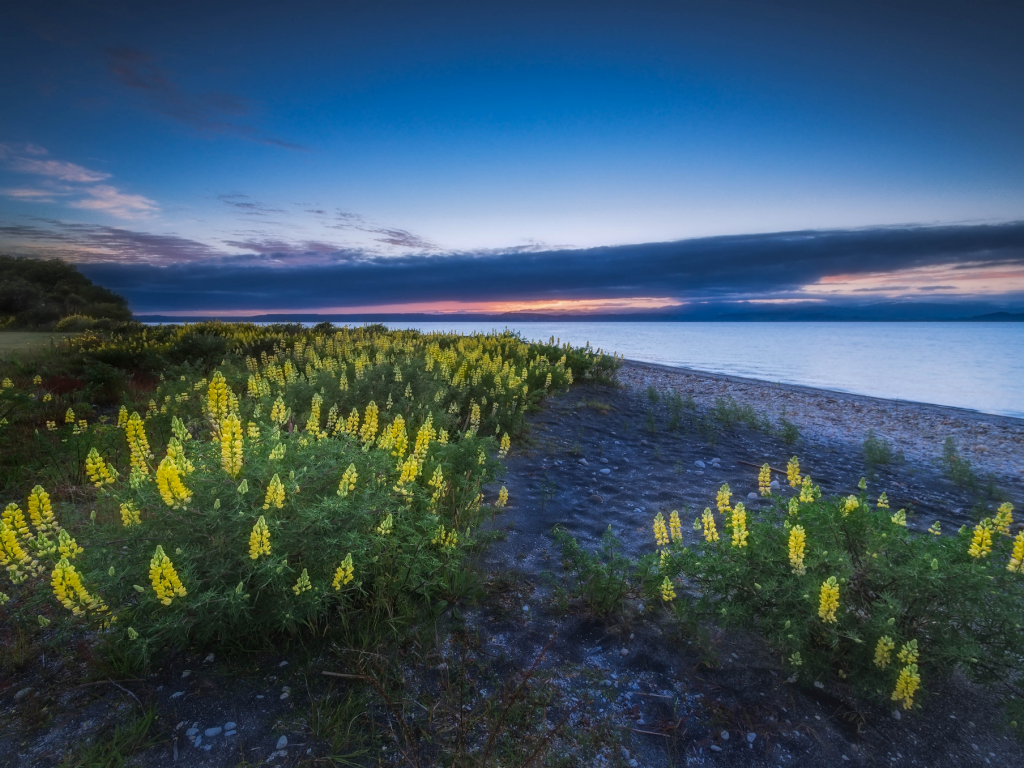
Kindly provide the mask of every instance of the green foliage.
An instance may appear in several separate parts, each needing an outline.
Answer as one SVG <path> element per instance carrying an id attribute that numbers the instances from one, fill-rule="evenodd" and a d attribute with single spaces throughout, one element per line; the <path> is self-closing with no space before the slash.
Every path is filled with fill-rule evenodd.
<path id="1" fill-rule="evenodd" d="M 778 436 L 788 445 L 792 445 L 796 443 L 799 438 L 799 432 L 798 427 L 784 416 L 781 416 L 778 421 Z"/>
<path id="2" fill-rule="evenodd" d="M 622 545 L 609 526 L 603 535 L 599 549 L 595 552 L 586 551 L 563 527 L 555 526 L 552 534 L 561 551 L 563 565 L 569 585 L 568 596 L 582 601 L 583 606 L 588 613 L 600 617 L 623 613 L 625 599 L 631 596 L 638 597 L 645 582 L 649 581 L 653 569 L 654 557 L 648 557 L 636 562 L 622 554 Z"/>
<path id="3" fill-rule="evenodd" d="M 525 413 L 550 390 L 610 369 L 613 362 L 584 349 L 527 344 L 514 334 L 461 336 L 369 328 L 311 331 L 295 326 L 208 323 L 182 327 L 138 328 L 114 335 L 82 334 L 43 368 L 74 357 L 88 382 L 70 394 L 51 390 L 56 379 L 13 366 L 12 386 L 0 389 L 0 407 L 9 420 L 0 433 L 0 445 L 27 460 L 3 483 L 3 505 L 13 501 L 27 511 L 25 496 L 37 483 L 53 492 L 56 519 L 82 550 L 66 560 L 88 593 L 61 607 L 49 585 L 59 559 L 55 532 L 34 525 L 20 541 L 42 565 L 40 573 L 2 588 L 13 598 L 4 611 L 73 625 L 83 621 L 106 627 L 110 660 L 123 670 L 141 669 L 156 650 L 195 641 L 247 642 L 274 635 L 322 628 L 327 621 L 352 636 L 398 636 L 423 611 L 438 610 L 475 592 L 463 565 L 483 512 L 481 486 L 495 477 L 499 436 L 521 434 Z M 109 402 L 119 396 L 138 414 L 150 450 L 132 453 L 130 437 L 113 408 L 97 418 L 91 399 Z M 120 365 L 157 365 L 152 389 L 135 388 Z M 93 448 L 110 472 L 109 482 L 85 468 Z M 362 428 L 375 408 L 379 419 L 372 433 L 349 428 L 351 418 Z M 158 546 L 170 562 L 160 565 Z M 342 493 L 340 482 L 354 472 Z"/>
<path id="4" fill-rule="evenodd" d="M 745 546 L 735 546 L 730 527 L 724 528 L 718 541 L 703 540 L 692 549 L 671 543 L 664 574 L 673 578 L 681 574 L 698 593 L 691 606 L 678 602 L 676 608 L 725 625 L 758 631 L 777 648 L 790 675 L 808 683 L 836 676 L 861 692 L 891 701 L 900 675 L 913 662 L 897 658 L 908 643 L 916 643 L 918 668 L 923 691 L 935 680 L 958 669 L 981 684 L 1019 681 L 1024 653 L 1021 606 L 1024 595 L 1024 576 L 1008 570 L 1013 540 L 996 532 L 993 551 L 980 557 L 971 556 L 972 531 L 966 528 L 954 535 L 917 534 L 900 523 L 902 510 L 894 515 L 888 508 L 872 507 L 865 497 L 819 499 L 797 504 L 793 513 L 781 501 L 752 520 Z M 832 577 L 839 590 L 834 622 L 822 605 L 822 587 Z M 803 528 L 806 543 L 802 558 L 791 559 L 790 537 L 795 526 Z M 892 647 L 876 665 L 876 650 L 883 637 Z"/>
<path id="5" fill-rule="evenodd" d="M 891 464 L 901 459 L 901 455 L 897 454 L 890 443 L 886 438 L 877 436 L 873 430 L 869 429 L 863 444 L 863 452 L 866 463 L 870 466 L 875 465 L 886 465 Z"/>
<path id="6" fill-rule="evenodd" d="M 973 490 L 978 488 L 979 480 L 970 460 L 960 455 L 953 437 L 947 437 L 944 443 L 942 464 L 945 475 L 949 478 L 959 487 Z"/>
<path id="7" fill-rule="evenodd" d="M 98 320 L 125 321 L 131 319 L 131 313 L 124 298 L 104 288 L 95 285 L 72 265 L 60 260 L 41 260 L 0 256 L 0 319 L 13 328 L 49 327 L 57 324 L 59 330 L 83 330 L 96 324 Z M 67 319 L 63 327 L 59 326 L 62 318 Z"/>
<path id="8" fill-rule="evenodd" d="M 161 741 L 159 735 L 152 733 L 157 714 L 156 708 L 150 708 L 139 717 L 128 722 L 117 724 L 113 731 L 80 748 L 60 764 L 61 768 L 121 768 L 132 755 L 154 746 Z"/>

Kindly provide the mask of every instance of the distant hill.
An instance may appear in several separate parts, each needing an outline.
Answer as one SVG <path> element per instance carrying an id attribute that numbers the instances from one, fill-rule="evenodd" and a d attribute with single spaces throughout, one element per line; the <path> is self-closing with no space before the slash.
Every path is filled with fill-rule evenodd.
<path id="1" fill-rule="evenodd" d="M 59 259 L 45 260 L 0 256 L 0 328 L 79 330 L 104 322 L 132 320 L 132 315 L 125 298 L 92 282 L 74 266 Z"/>

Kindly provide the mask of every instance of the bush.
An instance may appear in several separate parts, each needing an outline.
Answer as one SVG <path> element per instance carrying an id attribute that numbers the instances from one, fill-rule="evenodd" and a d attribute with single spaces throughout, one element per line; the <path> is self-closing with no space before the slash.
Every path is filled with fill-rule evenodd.
<path id="1" fill-rule="evenodd" d="M 73 314 L 65 317 L 58 321 L 54 327 L 54 330 L 58 331 L 79 332 L 93 328 L 96 324 L 96 319 L 82 314 Z"/>
<path id="2" fill-rule="evenodd" d="M 550 391 L 608 366 L 589 350 L 527 344 L 511 333 L 468 337 L 368 328 L 321 334 L 295 327 L 210 323 L 184 327 L 134 328 L 111 338 L 88 332 L 70 342 L 85 371 L 92 396 L 124 386 L 123 372 L 104 360 L 150 360 L 160 363 L 160 385 L 110 423 L 106 415 L 96 422 L 89 407 L 46 399 L 44 382 L 3 389 L 0 399 L 12 402 L 11 427 L 33 439 L 32 453 L 47 458 L 31 481 L 79 499 L 88 494 L 87 506 L 52 503 L 39 486 L 28 500 L 8 494 L 1 535 L 11 601 L 6 610 L 45 621 L 80 622 L 106 627 L 122 654 L 141 660 L 153 649 L 198 640 L 241 640 L 322 626 L 325 620 L 352 631 L 400 632 L 405 622 L 450 594 L 482 512 L 481 484 L 492 479 L 511 441 L 524 427 L 524 413 Z M 201 364 L 213 358 L 219 367 L 209 376 Z"/>
<path id="3" fill-rule="evenodd" d="M 947 437 L 944 444 L 942 461 L 944 473 L 959 487 L 973 489 L 978 487 L 979 481 L 970 460 L 961 456 L 952 437 Z"/>
<path id="4" fill-rule="evenodd" d="M 670 580 L 680 576 L 698 592 L 691 605 L 679 600 L 673 610 L 758 632 L 773 644 L 793 679 L 808 683 L 838 677 L 860 692 L 899 703 L 906 709 L 920 700 L 913 690 L 957 669 L 982 684 L 1019 681 L 1024 645 L 1020 607 L 1024 598 L 1024 533 L 1015 540 L 1008 537 L 1010 508 L 973 531 L 965 527 L 953 535 L 940 535 L 938 522 L 924 535 L 907 529 L 903 509 L 893 515 L 884 497 L 872 505 L 865 495 L 824 499 L 808 481 L 788 503 L 780 501 L 748 521 L 742 503 L 727 509 L 724 521 L 708 510 L 693 526 L 706 534 L 697 546 L 688 549 L 676 541 L 667 545 L 661 573 Z"/>
<path id="5" fill-rule="evenodd" d="M 863 452 L 866 462 L 869 466 L 876 465 L 887 465 L 903 458 L 894 451 L 891 444 L 886 438 L 877 436 L 873 430 L 869 429 L 863 444 Z"/>

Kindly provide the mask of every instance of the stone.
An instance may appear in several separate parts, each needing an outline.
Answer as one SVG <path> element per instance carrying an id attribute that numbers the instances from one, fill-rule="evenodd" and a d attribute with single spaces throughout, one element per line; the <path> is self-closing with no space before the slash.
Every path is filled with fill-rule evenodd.
<path id="1" fill-rule="evenodd" d="M 712 458 L 711 461 L 712 464 L 720 464 L 720 461 L 722 461 L 718 458 Z"/>
<path id="2" fill-rule="evenodd" d="M 287 736 L 283 735 L 277 741 L 275 749 L 278 750 L 282 750 L 286 748 L 288 744 Z"/>
<path id="3" fill-rule="evenodd" d="M 224 727 L 225 731 L 231 730 L 235 730 L 237 727 L 236 723 L 232 721 L 228 721 L 230 722 L 225 723 Z"/>
<path id="4" fill-rule="evenodd" d="M 193 741 L 193 746 L 199 748 L 202 742 L 202 735 L 197 735 L 194 742 Z"/>
<path id="5" fill-rule="evenodd" d="M 237 735 L 237 730 L 233 729 L 229 730 L 228 730 L 224 732 L 225 737 L 232 737 Z"/>
<path id="6" fill-rule="evenodd" d="M 609 468 L 603 468 L 600 470 L 600 474 L 605 475 L 605 476 L 610 475 L 611 471 Z"/>
<path id="7" fill-rule="evenodd" d="M 630 752 L 625 746 L 621 746 L 620 751 L 623 759 L 628 760 L 630 759 Z"/>
<path id="8" fill-rule="evenodd" d="M 211 663 L 214 661 L 215 657 L 214 653 L 210 653 L 205 657 L 204 662 L 205 663 Z"/>
<path id="9" fill-rule="evenodd" d="M 580 458 L 582 459 L 579 459 L 579 464 L 583 466 L 589 466 L 589 465 L 588 461 L 584 458 Z"/>
<path id="10" fill-rule="evenodd" d="M 184 695 L 183 691 L 173 693 L 170 697 L 171 700 L 176 699 Z"/>
<path id="11" fill-rule="evenodd" d="M 624 657 L 628 655 L 629 652 L 627 648 L 623 648 L 621 649 L 620 650 L 620 655 Z"/>
<path id="12" fill-rule="evenodd" d="M 730 733 L 727 731 L 723 730 L 720 735 L 723 741 L 728 741 L 730 737 Z"/>
<path id="13" fill-rule="evenodd" d="M 280 662 L 278 666 L 280 667 L 284 667 L 288 665 L 289 662 L 286 660 L 281 662 Z"/>
<path id="14" fill-rule="evenodd" d="M 592 494 L 588 499 L 593 503 L 599 504 L 603 503 L 603 499 L 600 495 L 596 494 Z"/>
<path id="15" fill-rule="evenodd" d="M 756 738 L 756 734 L 751 732 L 749 732 L 746 737 L 748 742 L 752 744 L 755 740 Z"/>
<path id="16" fill-rule="evenodd" d="M 188 677 L 192 674 L 191 670 L 184 670 L 181 675 L 182 680 L 183 679 Z"/>
<path id="17" fill-rule="evenodd" d="M 698 460 L 694 462 L 697 467 L 701 469 L 702 469 L 706 468 L 706 464 L 703 460 Z"/>
<path id="18" fill-rule="evenodd" d="M 185 733 L 186 737 L 192 739 L 198 735 L 199 730 L 196 726 L 188 729 Z"/>
<path id="19" fill-rule="evenodd" d="M 631 768 L 638 768 L 639 764 L 637 760 L 636 759 L 633 759 L 629 760 L 628 765 Z"/>
<path id="20" fill-rule="evenodd" d="M 781 487 L 779 481 L 777 480 L 772 480 L 770 484 L 770 486 L 773 490 L 777 490 Z"/>
<path id="21" fill-rule="evenodd" d="M 526 613 L 530 611 L 529 605 L 525 605 L 525 603 L 522 608 L 523 612 Z"/>
<path id="22" fill-rule="evenodd" d="M 27 687 L 18 691 L 15 695 L 14 700 L 20 700 L 24 698 L 33 690 L 32 687 Z"/>
<path id="23" fill-rule="evenodd" d="M 716 752 L 720 752 L 723 750 L 720 746 L 712 744 L 711 746 L 710 744 L 710 750 Z"/>
<path id="24" fill-rule="evenodd" d="M 648 442 L 644 439 L 643 438 L 640 442 L 640 445 L 644 447 L 648 446 Z"/>
<path id="25" fill-rule="evenodd" d="M 747 494 L 747 498 L 750 500 L 756 500 L 760 498 L 759 494 L 756 492 L 751 491 L 753 492 L 751 492 Z"/>
<path id="26" fill-rule="evenodd" d="M 600 463 L 604 464 L 608 464 L 609 462 L 610 461 L 606 458 L 602 457 L 600 460 Z"/>
<path id="27" fill-rule="evenodd" d="M 223 728 L 219 726 L 216 726 L 205 729 L 204 735 L 211 738 L 222 734 Z"/>

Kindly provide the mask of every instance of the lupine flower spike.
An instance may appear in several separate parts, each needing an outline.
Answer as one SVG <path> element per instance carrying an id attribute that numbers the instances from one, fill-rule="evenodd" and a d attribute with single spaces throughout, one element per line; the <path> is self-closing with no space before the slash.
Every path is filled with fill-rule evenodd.
<path id="1" fill-rule="evenodd" d="M 839 604 L 839 587 L 835 577 L 830 577 L 821 587 L 819 605 L 819 617 L 826 623 L 837 623 L 837 618 L 836 614 Z"/>

